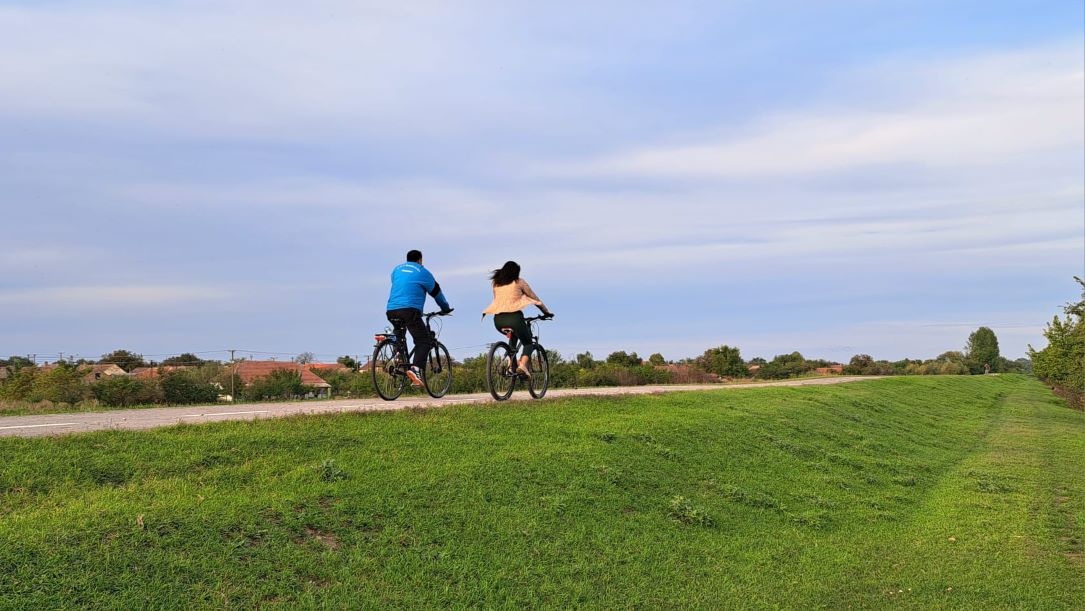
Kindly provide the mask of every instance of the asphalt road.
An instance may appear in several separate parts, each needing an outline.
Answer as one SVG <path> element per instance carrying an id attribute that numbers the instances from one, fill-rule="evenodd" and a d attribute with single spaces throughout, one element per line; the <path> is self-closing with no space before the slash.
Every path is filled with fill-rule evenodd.
<path id="1" fill-rule="evenodd" d="M 417 395 L 405 396 L 391 403 L 376 399 L 353 399 L 322 401 L 303 401 L 158 408 L 0 417 L 0 436 L 38 437 L 106 430 L 140 430 L 171 426 L 183 423 L 193 424 L 231 420 L 257 420 L 304 415 L 391 411 L 412 408 L 431 408 L 443 406 L 494 402 L 488 393 L 450 395 L 440 399 Z M 872 376 L 837 376 L 773 382 L 726 385 L 671 385 L 569 389 L 551 389 L 545 399 L 574 396 L 651 394 L 669 392 L 715 390 L 736 390 L 777 386 L 825 385 L 876 379 Z M 514 399 L 530 399 L 527 391 L 515 393 Z"/>

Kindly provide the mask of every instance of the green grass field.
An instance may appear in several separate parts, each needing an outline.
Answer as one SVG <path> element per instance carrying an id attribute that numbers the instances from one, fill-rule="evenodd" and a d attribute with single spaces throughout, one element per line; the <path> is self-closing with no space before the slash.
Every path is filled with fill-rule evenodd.
<path id="1" fill-rule="evenodd" d="M 587 398 L 433 410 L 180 427 L 147 432 L 99 433 L 52 439 L 0 439 L 0 608 L 381 607 L 618 607 L 622 608 L 823 607 L 1084 608 L 1085 604 L 1085 414 L 1067 409 L 1037 381 L 1020 376 L 896 378 L 835 386 L 736 390 L 620 398 Z"/>

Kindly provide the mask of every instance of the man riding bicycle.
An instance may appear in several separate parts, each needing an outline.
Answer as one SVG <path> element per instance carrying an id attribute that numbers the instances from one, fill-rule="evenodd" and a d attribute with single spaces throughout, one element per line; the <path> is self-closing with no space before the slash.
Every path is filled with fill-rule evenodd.
<path id="1" fill-rule="evenodd" d="M 432 274 L 422 264 L 423 256 L 419 250 L 412 250 L 407 253 L 406 262 L 396 267 L 391 274 L 391 288 L 386 315 L 400 337 L 405 354 L 407 341 L 402 337 L 403 327 L 409 331 L 416 345 L 412 365 L 406 373 L 413 386 L 422 386 L 422 370 L 433 343 L 422 314 L 428 293 L 441 308 L 441 315 L 447 314 L 453 311 Z"/>

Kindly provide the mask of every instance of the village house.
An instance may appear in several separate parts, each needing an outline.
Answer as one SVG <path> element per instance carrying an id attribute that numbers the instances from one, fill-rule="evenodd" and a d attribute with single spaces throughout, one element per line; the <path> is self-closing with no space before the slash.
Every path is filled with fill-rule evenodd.
<path id="1" fill-rule="evenodd" d="M 79 365 L 78 371 L 84 374 L 82 380 L 85 383 L 93 383 L 109 377 L 129 375 L 124 370 L 115 364 Z M 59 365 L 55 363 L 53 364 L 46 363 L 37 367 L 41 373 L 47 373 L 57 368 Z"/>
<path id="2" fill-rule="evenodd" d="M 309 363 L 305 365 L 305 367 L 319 376 L 320 374 L 325 372 L 346 373 L 352 372 L 352 369 L 339 363 Z"/>
<path id="3" fill-rule="evenodd" d="M 836 364 L 827 367 L 823 367 L 815 368 L 815 373 L 822 375 L 834 375 L 843 374 L 844 366 L 840 364 Z"/>
<path id="4" fill-rule="evenodd" d="M 120 367 L 115 364 L 101 364 L 97 365 L 92 365 L 81 367 L 80 371 L 85 373 L 82 380 L 87 383 L 91 383 L 102 380 L 104 378 L 116 376 L 124 376 L 128 374 Z"/>
<path id="5" fill-rule="evenodd" d="M 304 365 L 291 362 L 269 361 L 245 361 L 237 362 L 233 367 L 234 372 L 247 387 L 257 380 L 267 377 L 273 372 L 282 370 L 299 372 L 303 384 L 310 386 L 313 390 L 309 398 L 328 398 L 331 394 L 331 385 L 325 381 Z"/>

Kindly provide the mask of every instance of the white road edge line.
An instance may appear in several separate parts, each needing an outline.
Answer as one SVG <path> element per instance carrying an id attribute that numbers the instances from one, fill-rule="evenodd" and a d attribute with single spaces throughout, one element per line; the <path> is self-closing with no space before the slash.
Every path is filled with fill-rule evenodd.
<path id="1" fill-rule="evenodd" d="M 233 412 L 217 413 L 199 414 L 183 415 L 179 417 L 187 418 L 218 416 L 239 415 L 246 414 L 269 413 L 269 410 L 255 410 L 253 411 L 243 411 Z"/>
<path id="2" fill-rule="evenodd" d="M 0 430 L 19 429 L 47 427 L 70 426 L 75 426 L 81 423 L 58 423 L 40 424 L 26 425 L 4 426 L 0 427 Z"/>

